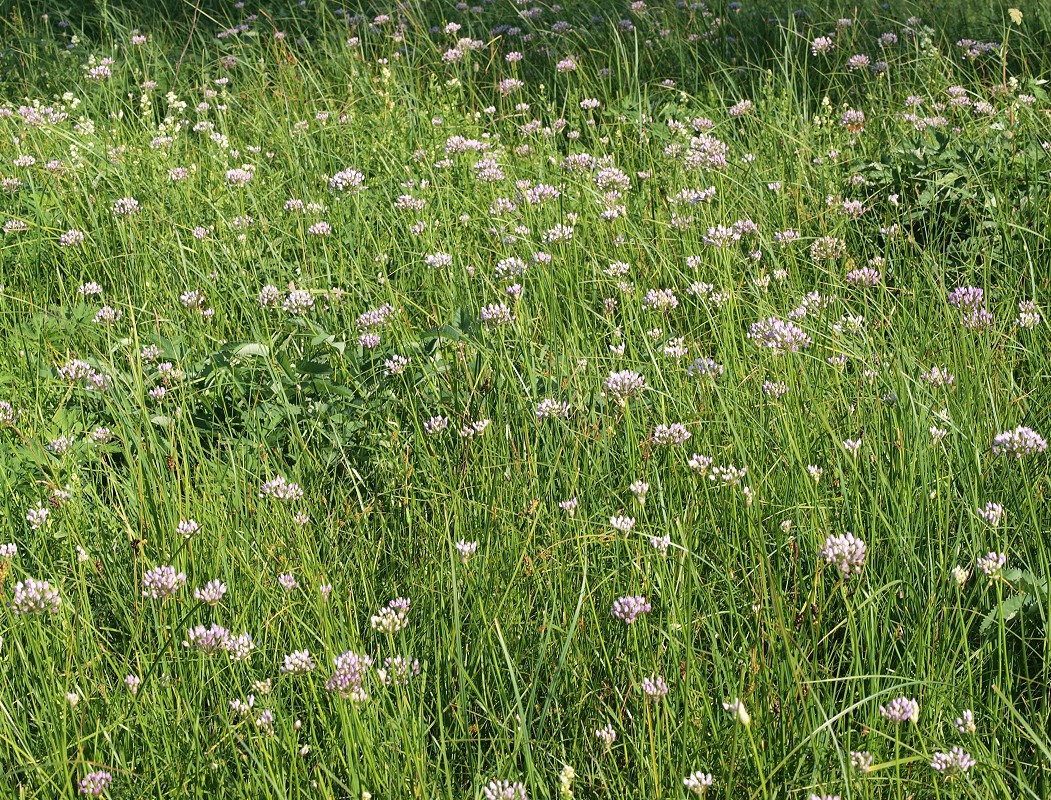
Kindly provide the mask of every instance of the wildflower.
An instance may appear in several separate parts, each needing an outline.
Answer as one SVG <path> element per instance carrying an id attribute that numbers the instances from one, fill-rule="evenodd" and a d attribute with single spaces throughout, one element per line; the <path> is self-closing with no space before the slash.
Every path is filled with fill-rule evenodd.
<path id="1" fill-rule="evenodd" d="M 1041 316 L 1034 301 L 1023 301 L 1018 303 L 1019 315 L 1012 323 L 1013 327 L 1028 329 L 1032 329 L 1038 326 L 1041 321 Z"/>
<path id="2" fill-rule="evenodd" d="M 643 309 L 667 312 L 674 309 L 678 306 L 679 302 L 672 289 L 655 289 L 649 291 L 646 295 L 643 301 Z"/>
<path id="3" fill-rule="evenodd" d="M 14 558 L 17 553 L 17 546 L 13 543 L 7 543 L 0 545 L 0 560 L 9 560 Z"/>
<path id="4" fill-rule="evenodd" d="M 699 136 L 692 138 L 685 153 L 684 164 L 687 170 L 714 171 L 720 171 L 728 168 L 729 147 L 722 141 L 706 133 Z"/>
<path id="5" fill-rule="evenodd" d="M 811 44 L 811 51 L 813 55 L 826 54 L 830 52 L 834 46 L 834 41 L 831 37 L 822 36 L 814 39 Z"/>
<path id="6" fill-rule="evenodd" d="M 706 357 L 699 357 L 690 364 L 687 370 L 688 375 L 699 377 L 709 377 L 713 379 L 720 377 L 724 372 L 724 367 L 713 359 Z"/>
<path id="7" fill-rule="evenodd" d="M 194 626 L 187 631 L 186 638 L 183 642 L 184 647 L 195 649 L 206 654 L 212 654 L 227 650 L 231 632 L 218 624 L 212 623 L 208 628 L 203 625 Z"/>
<path id="8" fill-rule="evenodd" d="M 669 687 L 664 678 L 658 675 L 656 675 L 643 679 L 640 684 L 640 688 L 648 699 L 656 700 L 665 697 L 668 693 Z"/>
<path id="9" fill-rule="evenodd" d="M 139 690 L 141 683 L 141 678 L 133 674 L 128 674 L 124 679 L 124 684 L 132 695 L 136 696 Z"/>
<path id="10" fill-rule="evenodd" d="M 39 581 L 28 577 L 25 581 L 18 582 L 15 587 L 10 607 L 15 616 L 35 616 L 47 613 L 57 613 L 61 604 L 61 600 L 57 589 L 53 588 L 47 581 Z"/>
<path id="11" fill-rule="evenodd" d="M 365 176 L 359 171 L 352 169 L 345 169 L 335 174 L 329 179 L 328 184 L 330 191 L 334 193 L 343 193 L 349 195 L 357 194 L 367 189 L 364 184 L 365 180 Z"/>
<path id="12" fill-rule="evenodd" d="M 649 484 L 642 481 L 635 481 L 628 487 L 637 502 L 641 505 L 645 505 L 646 498 L 649 488 Z"/>
<path id="13" fill-rule="evenodd" d="M 687 790 L 697 796 L 704 795 L 713 784 L 713 779 L 712 774 L 696 771 L 682 779 L 683 783 Z"/>
<path id="14" fill-rule="evenodd" d="M 406 685 L 413 676 L 420 675 L 420 665 L 417 659 L 410 660 L 402 656 L 386 657 L 383 667 L 376 670 L 378 680 L 385 686 L 396 685 Z"/>
<path id="15" fill-rule="evenodd" d="M 575 513 L 578 506 L 578 499 L 574 497 L 558 503 L 559 507 L 571 518 L 575 516 Z"/>
<path id="16" fill-rule="evenodd" d="M 613 604 L 612 609 L 612 615 L 630 625 L 635 621 L 640 614 L 647 613 L 651 611 L 651 605 L 644 596 L 626 596 L 618 598 Z"/>
<path id="17" fill-rule="evenodd" d="M 610 520 L 611 526 L 616 530 L 622 533 L 625 537 L 629 535 L 635 525 L 636 519 L 624 516 L 613 516 Z"/>
<path id="18" fill-rule="evenodd" d="M 955 376 L 949 373 L 944 369 L 937 366 L 933 366 L 928 370 L 920 374 L 920 379 L 933 387 L 940 388 L 946 386 L 952 385 L 955 380 Z"/>
<path id="19" fill-rule="evenodd" d="M 954 726 L 961 734 L 970 735 L 975 734 L 977 729 L 975 724 L 973 712 L 969 709 L 965 709 L 958 718 L 954 721 Z"/>
<path id="20" fill-rule="evenodd" d="M 278 582 L 283 589 L 287 592 L 290 592 L 300 587 L 296 578 L 290 573 L 283 573 L 278 576 Z"/>
<path id="21" fill-rule="evenodd" d="M 993 527 L 997 527 L 1002 519 L 1004 513 L 1004 509 L 1002 505 L 991 502 L 986 504 L 984 508 L 978 510 L 978 515 L 987 523 Z"/>
<path id="22" fill-rule="evenodd" d="M 846 282 L 854 286 L 876 286 L 881 282 L 882 278 L 880 272 L 870 267 L 863 267 L 848 272 L 845 278 Z"/>
<path id="23" fill-rule="evenodd" d="M 491 780 L 482 790 L 482 794 L 485 800 L 527 800 L 527 796 L 525 788 L 523 784 L 519 782 L 511 782 L 503 780 Z"/>
<path id="24" fill-rule="evenodd" d="M 481 309 L 480 316 L 480 321 L 486 328 L 491 329 L 503 325 L 508 325 L 514 322 L 515 316 L 505 304 L 501 303 L 486 305 Z"/>
<path id="25" fill-rule="evenodd" d="M 461 563 L 466 564 L 470 558 L 477 551 L 478 545 L 477 541 L 468 542 L 464 540 L 459 540 L 455 545 L 455 549 L 459 552 Z"/>
<path id="26" fill-rule="evenodd" d="M 977 567 L 987 576 L 991 578 L 997 578 L 1005 566 L 1007 561 L 1007 555 L 1003 553 L 991 552 L 977 559 Z"/>
<path id="27" fill-rule="evenodd" d="M 316 666 L 312 658 L 307 650 L 302 650 L 291 653 L 284 656 L 281 672 L 293 675 L 304 674 L 313 670 Z"/>
<path id="28" fill-rule="evenodd" d="M 852 455 L 856 455 L 860 448 L 862 443 L 860 439 L 853 440 L 848 439 L 841 442 L 845 450 Z"/>
<path id="29" fill-rule="evenodd" d="M 218 580 L 211 580 L 202 588 L 194 589 L 194 597 L 199 601 L 207 604 L 211 606 L 216 606 L 221 602 L 227 590 L 226 584 Z"/>
<path id="30" fill-rule="evenodd" d="M 769 317 L 751 325 L 748 336 L 758 345 L 772 350 L 776 353 L 781 354 L 800 351 L 810 345 L 811 339 L 802 329 L 790 322 L 785 322 L 774 317 Z"/>
<path id="31" fill-rule="evenodd" d="M 998 434 L 993 440 L 992 451 L 994 455 L 1010 454 L 1018 458 L 1028 455 L 1041 453 L 1047 449 L 1047 443 L 1045 439 L 1028 427 L 1020 426 L 1013 430 Z"/>
<path id="32" fill-rule="evenodd" d="M 741 117 L 753 110 L 754 106 L 753 101 L 745 99 L 738 102 L 729 108 L 727 113 L 731 117 Z"/>
<path id="33" fill-rule="evenodd" d="M 981 288 L 970 286 L 956 288 L 948 297 L 949 304 L 960 309 L 962 315 L 961 322 L 964 327 L 973 329 L 982 328 L 992 323 L 992 316 L 984 306 L 984 292 Z"/>
<path id="34" fill-rule="evenodd" d="M 85 795 L 100 796 L 110 787 L 113 782 L 113 778 L 111 773 L 101 770 L 88 773 L 81 780 L 78 785 L 79 793 Z"/>
<path id="35" fill-rule="evenodd" d="M 671 544 L 671 536 L 666 534 L 662 536 L 651 536 L 649 540 L 650 545 L 662 556 L 666 556 Z"/>
<path id="36" fill-rule="evenodd" d="M 836 260 L 843 257 L 846 253 L 846 245 L 842 240 L 831 236 L 817 238 L 811 245 L 810 250 L 811 258 L 817 262 Z"/>
<path id="37" fill-rule="evenodd" d="M 83 232 L 74 229 L 70 229 L 59 236 L 59 245 L 64 248 L 75 247 L 83 244 L 85 237 Z"/>
<path id="38" fill-rule="evenodd" d="M 608 752 L 612 746 L 617 737 L 616 731 L 611 724 L 607 723 L 604 727 L 595 730 L 595 737 L 604 744 L 604 749 Z"/>
<path id="39" fill-rule="evenodd" d="M 327 691 L 335 693 L 344 698 L 363 703 L 368 697 L 364 687 L 364 683 L 367 673 L 373 662 L 369 656 L 360 654 L 351 651 L 347 651 L 334 658 L 334 672 L 328 680 L 325 687 Z"/>
<path id="40" fill-rule="evenodd" d="M 176 533 L 186 538 L 190 538 L 191 537 L 200 531 L 200 525 L 193 519 L 187 520 L 180 520 L 176 527 Z"/>
<path id="41" fill-rule="evenodd" d="M 389 377 L 403 374 L 408 366 L 411 362 L 411 358 L 405 357 L 396 354 L 385 360 L 384 365 L 384 374 Z"/>
<path id="42" fill-rule="evenodd" d="M 142 582 L 143 587 L 142 596 L 154 599 L 159 599 L 176 594 L 186 584 L 186 574 L 176 571 L 174 567 L 167 565 L 162 565 L 149 570 L 143 575 Z"/>
<path id="43" fill-rule="evenodd" d="M 680 444 L 691 438 L 691 434 L 682 423 L 672 423 L 670 426 L 662 423 L 655 426 L 652 436 L 653 442 L 658 445 L 669 446 Z"/>
<path id="44" fill-rule="evenodd" d="M 566 418 L 570 415 L 571 408 L 569 403 L 548 398 L 543 400 L 537 405 L 535 413 L 536 419 L 540 421 L 557 417 Z"/>
<path id="45" fill-rule="evenodd" d="M 864 542 L 850 533 L 838 535 L 830 535 L 826 540 L 820 553 L 827 563 L 836 565 L 845 578 L 853 574 L 859 574 L 864 564 L 867 553 L 867 548 Z"/>
<path id="46" fill-rule="evenodd" d="M 707 234 L 704 237 L 704 243 L 715 248 L 720 249 L 728 247 L 738 242 L 741 238 L 741 233 L 731 227 L 720 225 L 708 228 Z"/>
<path id="47" fill-rule="evenodd" d="M 488 418 L 467 423 L 462 426 L 459 431 L 460 436 L 467 439 L 472 439 L 483 434 L 488 428 L 491 422 Z"/>
<path id="48" fill-rule="evenodd" d="M 127 197 L 116 200 L 112 205 L 111 210 L 114 215 L 120 217 L 129 217 L 135 215 L 139 209 L 139 203 L 134 197 Z"/>
<path id="49" fill-rule="evenodd" d="M 400 597 L 389 602 L 387 606 L 379 610 L 377 614 L 370 617 L 370 625 L 375 631 L 392 635 L 405 628 L 407 624 L 407 616 L 411 601 L 407 598 Z"/>
<path id="50" fill-rule="evenodd" d="M 244 661 L 250 656 L 255 647 L 252 637 L 247 632 L 234 637 L 229 638 L 226 644 L 226 650 L 231 661 Z"/>
<path id="51" fill-rule="evenodd" d="M 565 764 L 559 775 L 559 787 L 560 795 L 567 800 L 572 800 L 573 796 L 572 789 L 572 783 L 576 776 L 575 770 L 569 765 Z"/>
<path id="52" fill-rule="evenodd" d="M 728 464 L 713 467 L 708 477 L 711 482 L 720 482 L 724 486 L 738 486 L 747 473 L 747 467 L 738 468 L 734 465 Z"/>
<path id="53" fill-rule="evenodd" d="M 50 509 L 46 508 L 38 501 L 37 506 L 28 510 L 26 519 L 32 530 L 37 530 L 45 524 L 50 514 Z"/>
<path id="54" fill-rule="evenodd" d="M 874 760 L 872 754 L 868 751 L 851 751 L 850 755 L 851 767 L 861 772 L 866 773 L 871 770 Z"/>
<path id="55" fill-rule="evenodd" d="M 959 746 L 954 746 L 947 752 L 935 752 L 932 758 L 931 767 L 937 772 L 947 777 L 965 773 L 977 763 L 974 759 Z"/>
<path id="56" fill-rule="evenodd" d="M 694 453 L 690 458 L 688 462 L 688 467 L 697 474 L 702 477 L 708 474 L 713 462 L 711 457 Z"/>
<path id="57" fill-rule="evenodd" d="M 282 307 L 286 312 L 295 315 L 304 315 L 314 307 L 314 298 L 311 291 L 295 289 L 290 291 L 283 302 Z"/>
<path id="58" fill-rule="evenodd" d="M 244 186 L 251 182 L 254 176 L 254 171 L 250 168 L 234 168 L 226 171 L 226 181 L 229 185 L 239 187 Z"/>
<path id="59" fill-rule="evenodd" d="M 965 584 L 969 576 L 969 570 L 957 564 L 951 571 L 951 575 L 957 586 L 962 588 Z"/>
<path id="60" fill-rule="evenodd" d="M 763 393 L 768 397 L 774 397 L 774 399 L 778 399 L 788 393 L 788 385 L 782 381 L 765 381 L 763 384 Z"/>
<path id="61" fill-rule="evenodd" d="M 611 396 L 619 404 L 624 405 L 629 400 L 641 394 L 647 387 L 646 379 L 641 375 L 628 370 L 617 372 L 612 372 L 604 383 L 605 390 L 604 394 Z"/>
<path id="62" fill-rule="evenodd" d="M 915 700 L 903 696 L 894 699 L 886 705 L 881 705 L 879 709 L 882 716 L 892 722 L 899 724 L 906 722 L 917 723 L 919 715 L 919 703 Z"/>
<path id="63" fill-rule="evenodd" d="M 268 710 L 261 711 L 255 722 L 256 727 L 265 733 L 272 735 L 274 732 L 273 726 L 274 716 L 272 711 Z"/>
<path id="64" fill-rule="evenodd" d="M 302 488 L 298 484 L 289 482 L 283 477 L 278 476 L 260 486 L 259 498 L 272 498 L 284 501 L 289 501 L 301 499 L 304 495 Z"/>
<path id="65" fill-rule="evenodd" d="M 431 435 L 439 433 L 447 429 L 449 424 L 448 418 L 441 416 L 434 416 L 423 422 L 423 427 L 426 434 Z"/>
<path id="66" fill-rule="evenodd" d="M 743 702 L 740 698 L 736 697 L 730 702 L 723 702 L 722 705 L 725 710 L 733 715 L 738 723 L 746 727 L 750 726 L 751 718 Z"/>

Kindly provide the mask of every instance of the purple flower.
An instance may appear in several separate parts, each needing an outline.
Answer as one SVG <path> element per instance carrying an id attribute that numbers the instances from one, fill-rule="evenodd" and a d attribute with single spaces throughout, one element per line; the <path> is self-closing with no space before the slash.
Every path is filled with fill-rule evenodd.
<path id="1" fill-rule="evenodd" d="M 641 689 L 648 699 L 656 700 L 665 697 L 669 691 L 669 687 L 663 676 L 655 675 L 650 677 L 643 679 L 640 684 Z"/>
<path id="2" fill-rule="evenodd" d="M 899 724 L 906 722 L 910 722 L 917 723 L 919 715 L 919 703 L 915 700 L 903 696 L 894 699 L 886 705 L 880 705 L 880 711 L 881 715 L 892 722 Z"/>
<path id="3" fill-rule="evenodd" d="M 294 675 L 307 673 L 315 669 L 316 665 L 312 658 L 307 650 L 292 652 L 284 656 L 281 672 Z"/>
<path id="4" fill-rule="evenodd" d="M 18 582 L 15 587 L 14 593 L 10 607 L 13 613 L 18 616 L 34 616 L 46 613 L 57 613 L 61 603 L 58 590 L 51 587 L 47 581 L 39 581 L 28 577 L 24 582 Z"/>
<path id="5" fill-rule="evenodd" d="M 177 573 L 174 567 L 166 565 L 162 565 L 149 570 L 143 576 L 142 582 L 143 588 L 142 596 L 158 599 L 176 594 L 186 584 L 186 574 L 179 572 Z"/>
<path id="6" fill-rule="evenodd" d="M 998 434 L 993 440 L 992 451 L 994 455 L 1009 454 L 1019 458 L 1023 456 L 1041 453 L 1047 449 L 1047 443 L 1045 439 L 1028 427 L 1020 426 L 1013 430 Z"/>
<path id="7" fill-rule="evenodd" d="M 860 573 L 865 561 L 867 550 L 866 544 L 860 539 L 849 533 L 838 535 L 830 535 L 819 552 L 825 561 L 838 567 L 844 577 Z"/>
<path id="8" fill-rule="evenodd" d="M 640 614 L 651 612 L 651 605 L 644 596 L 625 596 L 619 598 L 613 603 L 612 610 L 612 615 L 630 625 L 635 621 Z"/>
<path id="9" fill-rule="evenodd" d="M 485 800 L 527 800 L 527 796 L 525 788 L 523 784 L 519 782 L 513 782 L 502 780 L 492 780 L 483 788 L 482 793 Z"/>
<path id="10" fill-rule="evenodd" d="M 811 344 L 811 339 L 802 329 L 790 322 L 786 322 L 774 317 L 769 317 L 753 324 L 750 329 L 748 336 L 760 346 L 770 349 L 779 354 L 798 352 Z"/>
<path id="11" fill-rule="evenodd" d="M 643 375 L 627 370 L 611 373 L 604 383 L 605 393 L 610 396 L 617 402 L 622 405 L 639 394 L 648 387 Z"/>
<path id="12" fill-rule="evenodd" d="M 931 768 L 943 775 L 948 776 L 965 773 L 977 763 L 961 746 L 954 746 L 947 752 L 935 752 L 932 758 Z"/>
<path id="13" fill-rule="evenodd" d="M 86 774 L 81 780 L 78 786 L 80 794 L 95 796 L 101 796 L 109 787 L 113 781 L 111 773 L 104 771 L 97 771 Z"/>
<path id="14" fill-rule="evenodd" d="M 991 552 L 977 559 L 977 566 L 984 574 L 992 578 L 997 577 L 1005 566 L 1007 561 L 1007 555 L 1004 553 Z"/>
<path id="15" fill-rule="evenodd" d="M 369 656 L 348 651 L 334 658 L 334 672 L 326 683 L 326 690 L 357 702 L 365 701 L 368 696 L 364 688 L 364 681 L 368 671 L 373 662 Z"/>
<path id="16" fill-rule="evenodd" d="M 207 654 L 211 654 L 221 651 L 227 651 L 230 638 L 230 630 L 213 623 L 208 627 L 201 625 L 195 626 L 187 630 L 186 638 L 183 642 L 184 647 L 195 649 Z"/>

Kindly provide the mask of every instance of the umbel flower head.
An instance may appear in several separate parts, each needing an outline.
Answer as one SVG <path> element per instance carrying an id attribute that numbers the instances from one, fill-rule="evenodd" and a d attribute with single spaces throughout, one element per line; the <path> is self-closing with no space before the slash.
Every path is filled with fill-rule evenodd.
<path id="1" fill-rule="evenodd" d="M 629 400 L 641 394 L 648 387 L 645 378 L 641 375 L 629 370 L 625 370 L 617 372 L 612 372 L 605 381 L 604 386 L 606 394 L 622 406 Z"/>
<path id="2" fill-rule="evenodd" d="M 860 573 L 864 564 L 867 553 L 867 548 L 864 542 L 850 533 L 836 535 L 830 535 L 826 540 L 820 551 L 821 555 L 827 563 L 835 565 L 845 578 Z"/>
<path id="3" fill-rule="evenodd" d="M 11 611 L 18 616 L 34 616 L 49 613 L 57 613 L 61 603 L 58 590 L 51 587 L 47 581 L 39 581 L 28 577 L 25 581 L 16 584 L 11 604 Z"/>
<path id="4" fill-rule="evenodd" d="M 882 716 L 892 722 L 899 724 L 906 722 L 917 723 L 919 715 L 919 705 L 916 700 L 902 696 L 894 699 L 887 704 L 880 706 L 880 712 Z"/>

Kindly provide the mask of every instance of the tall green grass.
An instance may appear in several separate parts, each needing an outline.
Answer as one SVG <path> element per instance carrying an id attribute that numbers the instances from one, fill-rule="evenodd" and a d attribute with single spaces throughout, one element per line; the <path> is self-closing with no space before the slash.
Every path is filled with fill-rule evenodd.
<path id="1" fill-rule="evenodd" d="M 1048 454 L 993 456 L 993 437 L 1022 425 L 1051 436 L 1047 324 L 1017 325 L 1020 302 L 1048 309 L 1048 16 L 1042 7 L 1024 8 L 1021 24 L 990 4 L 784 8 L 565 3 L 565 9 L 494 2 L 476 12 L 438 3 L 338 12 L 337 5 L 78 4 L 63 10 L 23 1 L 0 20 L 0 178 L 0 222 L 16 221 L 0 239 L 0 401 L 0 542 L 18 546 L 0 565 L 0 797 L 74 797 L 85 774 L 110 772 L 109 797 L 480 798 L 492 778 L 522 783 L 530 797 L 556 797 L 567 764 L 575 797 L 685 797 L 684 776 L 712 773 L 710 796 L 725 798 L 1042 798 L 1051 793 Z M 753 322 L 788 315 L 813 291 L 827 299 L 796 320 L 813 344 L 778 356 L 747 337 Z M 625 173 L 624 216 L 604 221 L 594 170 L 566 170 L 565 157 L 585 153 Z M 182 646 L 192 626 L 216 623 L 256 643 L 243 662 Z M 335 657 L 350 650 L 373 658 L 361 703 L 325 690 Z M 729 150 L 726 170 L 688 171 L 683 161 L 700 116 Z M 868 544 L 862 572 L 846 580 L 818 554 L 827 537 L 850 531 Z M 15 614 L 15 585 L 44 579 L 61 594 L 57 614 Z M 963 285 L 982 288 L 992 324 L 969 330 L 948 295 Z M 687 467 L 693 453 L 748 470 L 739 486 L 723 486 Z M 188 583 L 163 601 L 143 597 L 143 575 L 172 564 Z M 397 596 L 412 598 L 404 631 L 377 633 L 369 618 Z M 642 373 L 649 388 L 622 406 L 602 388 L 619 369 Z M 759 232 L 726 249 L 705 244 L 708 228 L 750 218 Z M 376 349 L 361 346 L 359 315 L 388 304 L 395 309 Z M 509 299 L 496 262 L 549 253 L 520 277 L 522 297 Z M 75 357 L 110 378 L 107 391 L 91 391 L 57 372 Z M 383 686 L 375 668 L 394 655 L 420 661 L 407 684 Z M 978 764 L 947 780 L 930 761 L 959 744 Z M 919 700 L 919 722 L 894 726 L 879 710 L 899 695 Z M 347 167 L 362 171 L 368 189 L 349 197 L 329 192 L 328 178 Z M 643 594 L 653 607 L 629 626 L 610 615 L 614 600 Z M 305 491 L 289 503 L 260 496 L 263 484 L 281 475 Z M 684 423 L 692 437 L 675 447 L 653 441 L 655 426 Z M 557 200 L 531 205 L 516 181 L 559 186 Z M 284 656 L 307 649 L 317 668 L 303 676 L 282 673 Z M 815 260 L 810 243 L 830 235 L 845 243 L 842 258 Z M 644 307 L 647 291 L 672 288 L 679 305 L 663 313 Z M 535 407 L 546 397 L 570 403 L 569 418 L 538 420 Z M 279 305 L 295 289 L 311 291 L 313 309 L 297 316 Z M 845 275 L 872 263 L 883 277 L 876 287 L 852 286 Z M 480 309 L 503 301 L 514 322 L 487 329 Z M 446 154 L 451 135 L 484 141 L 487 153 Z M 1007 569 L 990 579 L 976 565 L 987 552 L 1007 554 Z M 211 579 L 229 589 L 214 609 L 193 597 Z M 491 154 L 506 177 L 483 184 L 473 164 Z M 830 54 L 814 56 L 811 43 L 844 19 Z M 712 202 L 672 204 L 679 191 L 712 187 Z M 858 52 L 888 63 L 880 74 L 848 66 Z M 723 366 L 714 380 L 687 371 L 698 356 Z M 481 43 L 455 63 L 442 58 L 464 36 Z M 659 674 L 670 691 L 649 701 L 639 684 Z M 866 114 L 862 133 L 838 124 L 849 107 Z M 128 196 L 140 203 L 135 216 L 116 217 L 111 204 Z M 942 388 L 920 377 L 936 365 L 956 377 Z M 999 42 L 973 61 L 956 42 Z M 226 171 L 253 165 L 248 185 L 229 186 Z M 961 734 L 952 723 L 972 708 L 978 732 Z M 428 201 L 419 212 L 394 209 L 403 193 Z M 542 241 L 556 224 L 573 225 L 571 241 Z M 114 58 L 109 79 L 86 77 L 100 58 Z M 749 726 L 722 707 L 737 697 L 747 706 Z M 865 203 L 857 220 L 839 213 L 843 198 Z M 33 105 L 68 115 L 36 126 Z M 999 525 L 978 515 L 988 502 L 1004 506 Z M 461 426 L 491 419 L 485 434 L 465 439 Z M 637 519 L 627 537 L 610 526 L 618 514 Z M 94 321 L 103 304 L 121 313 L 110 327 Z M 276 309 L 258 303 L 265 285 L 280 290 Z M 402 374 L 385 374 L 394 354 L 412 359 Z M 946 120 L 921 131 L 903 113 Z M 618 736 L 608 750 L 594 732 L 609 724 Z M 450 426 L 431 436 L 423 423 L 440 414 Z M 513 76 L 525 85 L 506 97 L 496 87 Z M 873 756 L 868 772 L 850 765 L 859 750 Z M 499 197 L 514 200 L 515 212 L 490 214 Z M 59 245 L 68 229 L 84 232 L 82 245 Z M 288 212 L 290 197 L 327 208 Z M 184 539 L 176 525 L 192 518 L 201 531 Z M 430 269 L 425 257 L 442 252 L 452 265 Z M 26 514 L 39 505 L 50 512 L 35 528 Z M 736 118 L 728 108 L 748 98 L 754 109 Z M 611 262 L 631 264 L 626 277 L 606 274 Z M 62 435 L 72 444 L 59 456 L 47 446 Z M 766 381 L 787 385 L 781 398 L 763 392 Z M 464 563 L 455 543 L 479 542 Z M 649 483 L 644 506 L 628 486 Z M 247 717 L 229 706 L 255 696 Z M 664 354 L 681 337 L 687 357 Z M 663 557 L 649 537 L 672 540 Z M 952 106 L 953 85 L 970 103 Z"/>

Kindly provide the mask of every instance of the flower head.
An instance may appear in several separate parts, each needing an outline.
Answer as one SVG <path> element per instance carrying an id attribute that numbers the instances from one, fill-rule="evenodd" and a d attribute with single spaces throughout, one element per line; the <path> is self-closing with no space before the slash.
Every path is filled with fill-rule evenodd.
<path id="1" fill-rule="evenodd" d="M 163 565 L 148 570 L 143 576 L 142 583 L 143 587 L 142 596 L 157 599 L 176 594 L 186 583 L 186 573 L 177 572 L 173 566 Z"/>
<path id="2" fill-rule="evenodd" d="M 640 614 L 651 612 L 651 605 L 644 596 L 626 596 L 618 598 L 613 604 L 612 609 L 612 615 L 630 625 L 635 621 Z"/>
<path id="3" fill-rule="evenodd" d="M 894 699 L 887 704 L 880 706 L 880 712 L 883 717 L 895 723 L 900 724 L 906 722 L 917 723 L 919 715 L 919 705 L 916 700 L 902 696 Z"/>
<path id="4" fill-rule="evenodd" d="M 860 573 L 865 561 L 867 553 L 867 546 L 862 540 L 849 533 L 837 535 L 830 535 L 826 540 L 820 553 L 827 563 L 836 565 L 845 577 Z"/>
<path id="5" fill-rule="evenodd" d="M 61 603 L 58 590 L 54 588 L 46 581 L 40 581 L 30 578 L 16 584 L 10 608 L 16 616 L 34 616 L 46 613 L 57 613 Z"/>

